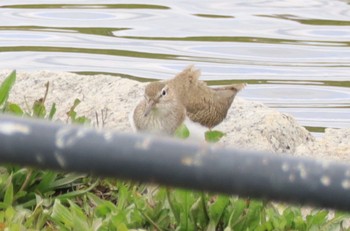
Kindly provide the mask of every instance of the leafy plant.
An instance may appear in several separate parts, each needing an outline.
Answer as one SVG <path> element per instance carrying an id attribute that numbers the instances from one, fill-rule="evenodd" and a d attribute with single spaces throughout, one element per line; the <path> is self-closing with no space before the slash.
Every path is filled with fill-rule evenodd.
<path id="1" fill-rule="evenodd" d="M 82 102 L 79 99 L 75 99 L 73 106 L 70 109 L 67 113 L 68 118 L 74 123 L 83 124 L 89 123 L 91 122 L 87 117 L 83 116 L 77 116 L 77 112 L 75 111 L 76 107 Z"/>
<path id="2" fill-rule="evenodd" d="M 209 131 L 205 132 L 205 139 L 207 142 L 214 143 L 218 142 L 225 134 L 224 133 L 220 131 L 212 130 L 213 131 Z"/>
<path id="3" fill-rule="evenodd" d="M 15 82 L 16 78 L 16 71 L 12 71 L 6 79 L 5 77 L 5 79 L 0 86 L 0 106 L 2 107 L 2 111 L 4 111 L 6 109 L 6 105 L 9 95 L 11 89 Z M 3 106 L 4 104 L 5 106 L 5 107 Z"/>
<path id="4" fill-rule="evenodd" d="M 211 143 L 215 143 L 219 141 L 225 134 L 223 132 L 215 130 L 209 130 L 204 133 L 204 137 L 207 142 Z M 186 139 L 190 136 L 190 132 L 186 125 L 185 124 L 181 124 L 176 130 L 174 136 L 181 139 Z"/>
<path id="5" fill-rule="evenodd" d="M 184 139 L 188 138 L 190 134 L 189 130 L 186 126 L 185 124 L 181 124 L 176 130 L 175 133 L 175 137 L 179 138 Z"/>

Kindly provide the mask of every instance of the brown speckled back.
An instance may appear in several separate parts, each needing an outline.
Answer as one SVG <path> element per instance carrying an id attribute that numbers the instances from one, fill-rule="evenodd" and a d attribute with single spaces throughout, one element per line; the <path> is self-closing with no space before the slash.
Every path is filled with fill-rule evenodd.
<path id="1" fill-rule="evenodd" d="M 240 90 L 244 88 L 245 84 L 234 84 L 217 88 L 209 88 L 205 82 L 199 80 L 201 72 L 193 66 L 190 66 L 174 77 L 175 78 L 168 81 L 169 86 L 172 86 L 176 91 L 177 96 L 179 100 L 186 108 L 187 114 L 192 121 L 197 122 L 211 129 L 213 127 L 217 125 L 226 117 L 228 109 L 230 108 L 235 96 Z"/>

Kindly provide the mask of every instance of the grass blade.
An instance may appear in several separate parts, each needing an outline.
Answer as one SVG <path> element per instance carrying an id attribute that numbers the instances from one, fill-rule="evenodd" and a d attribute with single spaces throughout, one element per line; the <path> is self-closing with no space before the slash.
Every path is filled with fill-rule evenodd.
<path id="1" fill-rule="evenodd" d="M 16 80 L 16 71 L 12 71 L 10 74 L 3 82 L 0 86 L 0 105 L 3 105 L 7 100 L 9 96 L 9 93 Z"/>

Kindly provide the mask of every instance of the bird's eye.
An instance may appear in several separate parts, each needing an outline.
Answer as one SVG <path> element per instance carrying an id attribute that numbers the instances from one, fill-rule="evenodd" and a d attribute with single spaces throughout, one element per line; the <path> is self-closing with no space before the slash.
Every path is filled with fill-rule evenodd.
<path id="1" fill-rule="evenodd" d="M 168 93 L 167 92 L 164 88 L 161 93 L 162 96 L 164 96 Z"/>

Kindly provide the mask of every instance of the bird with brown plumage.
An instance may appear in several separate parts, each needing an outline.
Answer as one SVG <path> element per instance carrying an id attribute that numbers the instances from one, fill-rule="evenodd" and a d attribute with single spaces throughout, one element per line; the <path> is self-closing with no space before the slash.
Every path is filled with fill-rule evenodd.
<path id="1" fill-rule="evenodd" d="M 237 93 L 245 87 L 245 83 L 235 84 L 214 88 L 208 87 L 207 84 L 199 79 L 201 72 L 193 66 L 189 66 L 171 80 L 154 82 L 148 84 L 145 89 L 144 99 L 137 105 L 133 112 L 131 121 L 134 128 L 138 131 L 144 131 L 154 133 L 173 135 L 178 127 L 184 122 L 186 115 L 189 119 L 206 127 L 211 129 L 223 121 L 226 117 L 229 109 Z"/>
<path id="2" fill-rule="evenodd" d="M 186 111 L 184 107 L 177 99 L 176 94 L 173 89 L 168 86 L 165 82 L 151 82 L 146 86 L 145 91 L 144 98 L 135 108 L 132 114 L 131 123 L 135 130 L 140 131 L 158 134 L 162 134 L 173 135 L 178 127 L 182 124 L 186 116 Z"/>
<path id="3" fill-rule="evenodd" d="M 179 101 L 183 104 L 186 109 L 187 116 L 193 121 L 199 123 L 207 128 L 211 129 L 223 121 L 226 117 L 229 109 L 237 93 L 245 87 L 246 83 L 235 84 L 214 88 L 208 87 L 207 84 L 199 79 L 201 74 L 200 70 L 191 65 L 178 74 L 172 79 L 167 81 L 168 86 L 174 89 Z"/>

